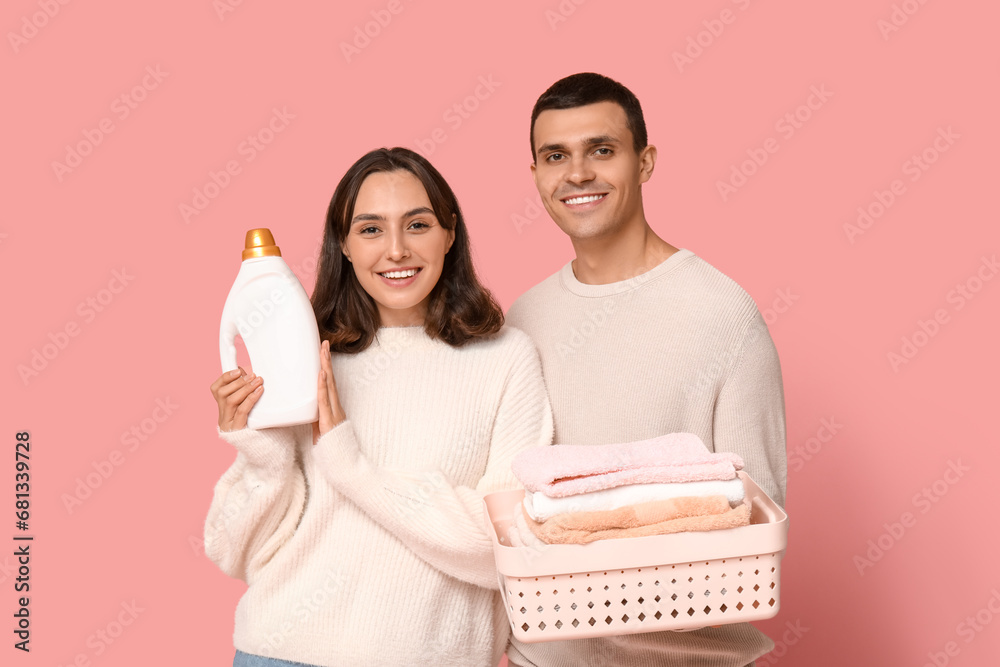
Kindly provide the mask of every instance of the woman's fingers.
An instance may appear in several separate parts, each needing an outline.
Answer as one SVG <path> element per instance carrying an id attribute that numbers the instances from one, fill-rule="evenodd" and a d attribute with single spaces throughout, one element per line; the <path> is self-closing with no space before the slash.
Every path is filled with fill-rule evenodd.
<path id="1" fill-rule="evenodd" d="M 236 408 L 231 425 L 231 430 L 239 430 L 246 427 L 249 413 L 259 399 L 263 392 L 263 378 L 257 377 L 252 382 L 248 383 L 244 390 L 250 391 Z"/>
<path id="2" fill-rule="evenodd" d="M 210 387 L 211 392 L 215 395 L 217 395 L 221 388 L 236 379 L 244 372 L 241 368 L 238 368 L 224 373 L 215 380 Z"/>
<path id="3" fill-rule="evenodd" d="M 329 342 L 324 340 L 322 344 L 320 357 L 321 367 L 317 383 L 317 400 L 319 416 L 318 423 L 318 437 L 323 435 L 345 419 L 336 388 L 329 348 Z"/>
<path id="4" fill-rule="evenodd" d="M 240 373 L 218 388 L 218 395 L 223 399 L 240 390 L 247 384 L 258 377 L 253 373 L 248 373 L 241 368 L 229 372 L 231 373 Z"/>
<path id="5" fill-rule="evenodd" d="M 219 426 L 224 430 L 236 430 L 246 426 L 246 416 L 259 398 L 263 390 L 263 377 L 255 376 L 251 380 L 249 375 L 243 378 L 238 378 L 227 387 L 228 394 L 224 397 L 219 396 L 220 416 Z"/>

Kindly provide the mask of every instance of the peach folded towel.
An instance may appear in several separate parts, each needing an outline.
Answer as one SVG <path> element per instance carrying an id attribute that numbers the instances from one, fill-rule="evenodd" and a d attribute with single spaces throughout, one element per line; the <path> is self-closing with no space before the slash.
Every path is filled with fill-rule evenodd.
<path id="1" fill-rule="evenodd" d="M 717 480 L 694 482 L 628 485 L 562 498 L 551 498 L 540 492 L 529 492 L 525 494 L 524 503 L 529 515 L 537 521 L 543 521 L 559 514 L 574 512 L 591 512 L 616 509 L 631 505 L 688 496 L 700 496 L 723 495 L 734 505 L 745 498 L 745 489 L 742 480 L 737 477 L 731 480 L 721 481 Z"/>
<path id="2" fill-rule="evenodd" d="M 741 456 L 730 452 L 711 453 L 697 435 L 690 433 L 673 433 L 642 441 L 604 445 L 558 445 L 534 447 L 518 454 L 512 463 L 513 472 L 529 492 L 540 492 L 552 498 L 569 496 L 627 485 L 650 483 L 667 483 L 733 479 L 744 464 Z"/>
<path id="3" fill-rule="evenodd" d="M 710 498 L 676 499 L 646 504 L 646 507 L 635 506 L 636 511 L 633 517 L 622 515 L 611 518 L 612 512 L 580 513 L 576 516 L 563 514 L 541 523 L 534 521 L 522 506 L 518 525 L 525 525 L 538 540 L 547 544 L 587 544 L 598 540 L 648 536 L 690 531 L 707 531 L 734 528 L 750 524 L 750 504 L 745 500 L 732 510 L 724 496 L 715 496 Z M 631 527 L 610 527 L 611 522 L 622 520 L 641 521 L 684 511 L 700 511 L 706 513 L 695 515 L 686 515 Z M 589 526 L 587 514 L 600 515 Z M 721 513 L 711 512 L 720 508 Z M 567 524 L 581 527 L 566 527 Z"/>

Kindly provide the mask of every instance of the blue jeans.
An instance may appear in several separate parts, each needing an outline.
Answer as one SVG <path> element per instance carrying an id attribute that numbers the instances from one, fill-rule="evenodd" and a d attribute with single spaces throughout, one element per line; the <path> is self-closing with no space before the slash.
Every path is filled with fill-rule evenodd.
<path id="1" fill-rule="evenodd" d="M 317 667 L 305 663 L 295 662 L 249 654 L 237 650 L 233 662 L 233 667 Z"/>

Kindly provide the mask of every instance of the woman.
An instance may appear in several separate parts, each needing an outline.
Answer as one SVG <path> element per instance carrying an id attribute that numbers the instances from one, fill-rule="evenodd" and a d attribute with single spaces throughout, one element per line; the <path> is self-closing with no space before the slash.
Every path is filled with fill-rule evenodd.
<path id="1" fill-rule="evenodd" d="M 317 424 L 256 431 L 245 427 L 247 414 L 264 390 L 264 379 L 236 371 L 221 376 L 211 387 L 219 406 L 219 435 L 238 450 L 236 461 L 218 483 L 206 524 L 205 551 L 225 572 L 250 584 L 236 611 L 236 665 L 497 665 L 506 645 L 508 627 L 500 598 L 490 542 L 484 531 L 482 495 L 518 486 L 510 470 L 511 459 L 522 449 L 551 442 L 552 422 L 537 355 L 526 334 L 504 326 L 501 308 L 474 275 L 465 223 L 454 195 L 442 176 L 420 155 L 403 148 L 374 150 L 352 165 L 337 187 L 329 207 L 313 303 L 323 342 L 317 390 L 321 414 Z"/>

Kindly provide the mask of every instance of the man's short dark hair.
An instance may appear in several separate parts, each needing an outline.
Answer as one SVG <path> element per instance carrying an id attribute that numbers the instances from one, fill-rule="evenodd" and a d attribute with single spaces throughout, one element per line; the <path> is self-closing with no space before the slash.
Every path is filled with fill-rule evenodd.
<path id="1" fill-rule="evenodd" d="M 559 80 L 547 89 L 537 100 L 532 111 L 530 133 L 532 157 L 536 158 L 534 142 L 534 128 L 537 117 L 542 111 L 568 109 L 606 101 L 614 102 L 623 108 L 626 116 L 626 125 L 632 134 L 634 148 L 638 154 L 647 144 L 647 132 L 641 106 L 636 96 L 622 84 L 606 76 L 590 72 L 571 75 Z"/>

